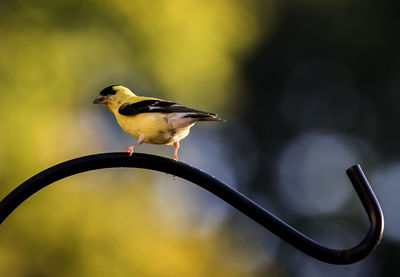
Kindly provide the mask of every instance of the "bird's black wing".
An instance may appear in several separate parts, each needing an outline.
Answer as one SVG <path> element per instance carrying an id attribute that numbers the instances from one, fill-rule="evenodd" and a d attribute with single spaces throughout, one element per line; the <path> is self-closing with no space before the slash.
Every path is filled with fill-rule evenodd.
<path id="1" fill-rule="evenodd" d="M 144 100 L 139 102 L 133 103 L 126 103 L 120 106 L 119 110 L 118 110 L 120 114 L 129 116 L 136 115 L 142 113 L 152 113 L 156 112 L 163 113 L 174 113 L 176 112 L 189 113 L 215 116 L 215 114 L 201 111 L 190 108 L 170 101 L 156 100 Z"/>

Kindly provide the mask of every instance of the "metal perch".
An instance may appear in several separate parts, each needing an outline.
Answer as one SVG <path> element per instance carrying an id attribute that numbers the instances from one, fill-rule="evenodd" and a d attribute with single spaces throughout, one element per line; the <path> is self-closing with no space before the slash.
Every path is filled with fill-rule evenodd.
<path id="1" fill-rule="evenodd" d="M 364 239 L 357 245 L 352 248 L 341 250 L 331 249 L 321 245 L 302 234 L 242 194 L 200 170 L 183 163 L 153 155 L 136 153 L 131 157 L 126 153 L 104 153 L 76 158 L 51 167 L 32 177 L 19 186 L 6 196 L 0 203 L 0 224 L 24 201 L 36 192 L 48 185 L 59 180 L 72 175 L 92 170 L 105 168 L 122 167 L 144 168 L 167 173 L 178 176 L 200 186 L 220 198 L 272 232 L 276 235 L 304 253 L 321 261 L 333 264 L 350 264 L 361 260 L 369 255 L 377 246 L 382 238 L 384 222 L 382 210 L 360 166 L 356 165 L 346 171 L 366 211 L 369 221 L 369 230 Z"/>

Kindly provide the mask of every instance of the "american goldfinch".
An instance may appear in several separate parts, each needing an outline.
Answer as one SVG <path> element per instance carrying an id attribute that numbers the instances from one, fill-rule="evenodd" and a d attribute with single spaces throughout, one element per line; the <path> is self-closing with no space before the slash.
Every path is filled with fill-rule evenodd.
<path id="1" fill-rule="evenodd" d="M 137 96 L 130 90 L 123 86 L 117 85 L 113 85 L 103 89 L 98 96 L 94 99 L 93 103 L 98 104 L 104 104 L 115 116 L 120 126 L 125 132 L 138 139 L 137 143 L 126 148 L 125 152 L 132 154 L 135 147 L 143 143 L 174 145 L 174 154 L 173 159 L 178 161 L 178 154 L 179 142 L 188 135 L 192 126 L 199 121 L 224 121 L 215 114 L 201 111 L 190 108 L 173 102 L 150 97 Z"/>

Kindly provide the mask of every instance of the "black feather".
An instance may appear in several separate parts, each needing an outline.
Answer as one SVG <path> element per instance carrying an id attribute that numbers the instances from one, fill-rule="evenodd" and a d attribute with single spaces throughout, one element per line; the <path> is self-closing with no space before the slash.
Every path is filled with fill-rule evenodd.
<path id="1" fill-rule="evenodd" d="M 184 118 L 190 118 L 197 119 L 199 121 L 226 121 L 220 118 L 215 114 L 209 114 L 211 113 L 204 114 L 192 113 L 184 116 Z"/>
<path id="2" fill-rule="evenodd" d="M 184 118 L 204 118 L 215 117 L 215 115 L 207 114 L 199 114 L 195 113 L 197 114 L 188 114 L 183 117 Z"/>
<path id="3" fill-rule="evenodd" d="M 144 100 L 139 102 L 133 103 L 126 103 L 120 106 L 119 113 L 123 115 L 134 115 L 142 113 L 150 113 L 157 112 L 164 113 L 187 112 L 204 115 L 215 116 L 215 114 L 205 112 L 197 110 L 169 101 L 157 100 Z"/>
<path id="4" fill-rule="evenodd" d="M 104 96 L 111 95 L 115 95 L 117 92 L 117 90 L 112 87 L 117 86 L 115 85 L 111 85 L 111 86 L 104 88 L 100 93 L 100 95 Z"/>

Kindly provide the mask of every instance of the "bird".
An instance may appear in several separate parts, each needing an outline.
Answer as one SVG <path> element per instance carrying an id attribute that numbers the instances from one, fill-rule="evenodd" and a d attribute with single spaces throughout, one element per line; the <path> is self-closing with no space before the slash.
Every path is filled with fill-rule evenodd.
<path id="1" fill-rule="evenodd" d="M 173 145 L 174 149 L 173 159 L 178 162 L 178 150 L 182 139 L 189 135 L 190 129 L 196 122 L 203 121 L 225 121 L 216 114 L 193 109 L 174 102 L 151 97 L 138 96 L 128 88 L 121 85 L 112 85 L 101 90 L 99 94 L 93 101 L 94 104 L 104 104 L 115 116 L 118 123 L 123 130 L 130 135 L 136 138 L 137 142 L 124 150 L 132 156 L 134 148 L 143 143 Z"/>

